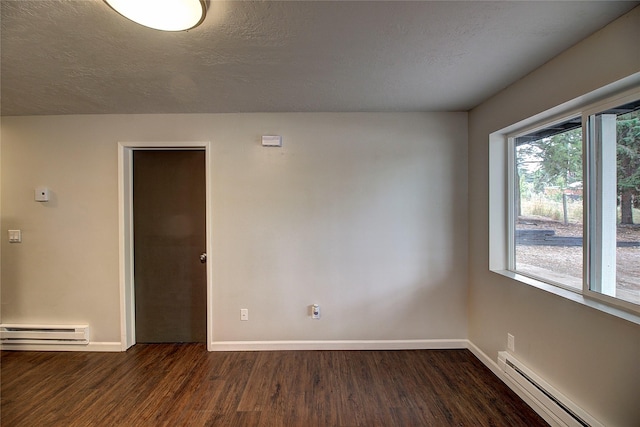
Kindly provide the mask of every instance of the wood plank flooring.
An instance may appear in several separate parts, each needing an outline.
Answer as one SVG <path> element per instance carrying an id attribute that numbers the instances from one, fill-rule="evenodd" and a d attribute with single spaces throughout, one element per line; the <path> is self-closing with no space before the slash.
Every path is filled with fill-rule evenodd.
<path id="1" fill-rule="evenodd" d="M 467 350 L 349 351 L 210 352 L 202 344 L 138 344 L 124 353 L 2 352 L 0 378 L 0 422 L 3 427 L 22 426 L 365 426 L 544 426 L 548 425 Z"/>

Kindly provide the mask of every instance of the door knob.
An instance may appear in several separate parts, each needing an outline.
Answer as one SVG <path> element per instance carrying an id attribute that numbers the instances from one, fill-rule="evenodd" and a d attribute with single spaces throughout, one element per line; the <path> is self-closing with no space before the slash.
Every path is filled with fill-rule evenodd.
<path id="1" fill-rule="evenodd" d="M 203 253 L 200 254 L 199 258 L 201 263 L 206 263 L 207 258 L 207 254 L 203 252 Z"/>

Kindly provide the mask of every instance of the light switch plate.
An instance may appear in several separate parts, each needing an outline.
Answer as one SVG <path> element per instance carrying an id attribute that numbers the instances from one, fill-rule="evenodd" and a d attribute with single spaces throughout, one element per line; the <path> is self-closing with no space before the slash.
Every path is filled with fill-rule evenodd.
<path id="1" fill-rule="evenodd" d="M 22 239 L 21 238 L 21 230 L 8 230 L 9 238 L 9 242 L 12 243 L 21 243 Z"/>

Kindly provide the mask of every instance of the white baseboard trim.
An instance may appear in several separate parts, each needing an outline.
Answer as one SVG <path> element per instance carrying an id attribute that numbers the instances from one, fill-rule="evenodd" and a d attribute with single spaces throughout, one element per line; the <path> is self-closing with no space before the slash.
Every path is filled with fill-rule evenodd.
<path id="1" fill-rule="evenodd" d="M 121 342 L 91 342 L 85 345 L 71 344 L 19 344 L 15 343 L 9 344 L 4 343 L 0 345 L 0 350 L 5 351 L 50 351 L 73 352 L 122 352 L 123 348 Z"/>
<path id="2" fill-rule="evenodd" d="M 211 343 L 208 348 L 209 351 L 266 351 L 289 350 L 397 350 L 420 349 L 462 349 L 467 348 L 469 342 L 465 339 L 427 339 L 423 340 L 337 340 L 315 341 L 300 341 L 296 340 L 288 341 L 215 341 Z"/>
<path id="3" fill-rule="evenodd" d="M 468 341 L 468 349 L 504 383 L 514 392 L 552 427 L 565 427 L 566 425 L 558 420 L 544 405 L 506 375 L 504 373 L 500 368 L 497 363 L 470 341 Z"/>
<path id="4" fill-rule="evenodd" d="M 208 351 L 266 351 L 289 350 L 398 350 L 421 349 L 463 349 L 468 348 L 469 341 L 465 339 L 425 339 L 423 340 L 345 340 L 303 341 L 296 340 L 288 341 L 221 341 L 210 343 Z M 41 344 L 0 344 L 0 350 L 9 351 L 31 351 L 104 352 L 120 352 L 125 351 L 120 342 L 91 342 L 87 345 Z"/>

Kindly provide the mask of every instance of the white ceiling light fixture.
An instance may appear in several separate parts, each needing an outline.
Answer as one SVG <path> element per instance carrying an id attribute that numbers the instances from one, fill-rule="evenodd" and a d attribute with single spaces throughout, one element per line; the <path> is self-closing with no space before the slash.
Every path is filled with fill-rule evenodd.
<path id="1" fill-rule="evenodd" d="M 201 24 L 206 16 L 206 5 L 205 0 L 104 0 L 106 4 L 123 16 L 137 23 L 150 28 L 165 31 L 183 31 L 191 29 Z"/>

